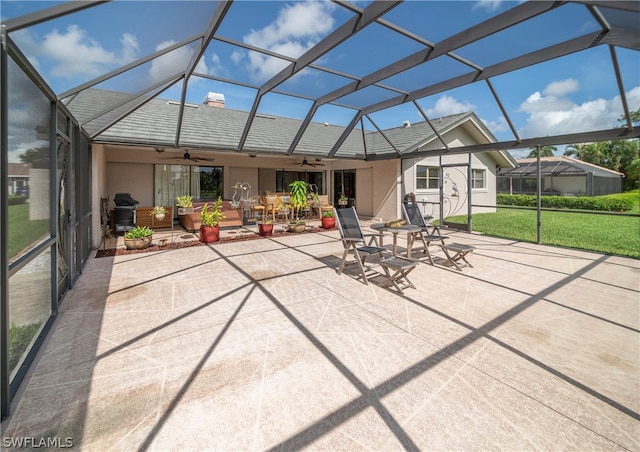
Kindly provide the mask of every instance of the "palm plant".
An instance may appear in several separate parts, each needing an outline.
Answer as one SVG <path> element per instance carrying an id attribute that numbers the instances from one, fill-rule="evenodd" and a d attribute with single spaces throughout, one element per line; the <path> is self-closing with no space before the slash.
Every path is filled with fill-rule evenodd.
<path id="1" fill-rule="evenodd" d="M 294 181 L 289 184 L 290 190 L 290 201 L 292 208 L 295 211 L 296 219 L 299 220 L 299 212 L 307 206 L 307 183 L 304 181 L 297 180 L 299 181 Z M 292 214 L 293 217 L 293 211 Z"/>

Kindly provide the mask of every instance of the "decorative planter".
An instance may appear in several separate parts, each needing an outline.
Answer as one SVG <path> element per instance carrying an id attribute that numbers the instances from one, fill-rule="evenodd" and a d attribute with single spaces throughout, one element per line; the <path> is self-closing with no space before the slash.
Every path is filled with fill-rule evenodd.
<path id="1" fill-rule="evenodd" d="M 322 217 L 321 221 L 322 223 L 322 227 L 326 229 L 330 229 L 335 228 L 335 221 L 336 221 L 335 217 Z"/>
<path id="2" fill-rule="evenodd" d="M 293 232 L 297 233 L 302 232 L 305 230 L 306 226 L 305 224 L 289 224 L 288 228 L 289 230 L 289 232 Z"/>
<path id="3" fill-rule="evenodd" d="M 264 236 L 271 236 L 273 232 L 273 224 L 265 224 L 260 223 L 258 226 L 259 231 L 259 235 Z"/>
<path id="4" fill-rule="evenodd" d="M 163 213 L 161 214 L 155 214 L 155 218 L 160 221 L 165 219 L 165 214 Z"/>
<path id="5" fill-rule="evenodd" d="M 147 248 L 151 243 L 152 239 L 152 236 L 147 236 L 149 237 L 130 239 L 124 237 L 124 243 L 126 248 L 130 250 L 134 250 L 143 249 Z"/>
<path id="6" fill-rule="evenodd" d="M 178 215 L 194 214 L 194 208 L 192 207 L 186 208 L 182 207 L 178 207 Z"/>
<path id="7" fill-rule="evenodd" d="M 219 233 L 220 229 L 219 226 L 200 226 L 200 239 L 203 243 L 207 243 L 216 242 L 219 240 Z"/>
<path id="8" fill-rule="evenodd" d="M 467 231 L 469 227 L 468 224 L 464 223 L 457 223 L 447 222 L 445 221 L 444 225 L 448 228 L 465 231 Z"/>

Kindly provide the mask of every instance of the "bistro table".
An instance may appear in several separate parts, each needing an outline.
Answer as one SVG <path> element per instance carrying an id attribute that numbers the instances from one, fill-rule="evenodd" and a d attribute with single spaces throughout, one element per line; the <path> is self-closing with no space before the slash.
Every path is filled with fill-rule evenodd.
<path id="1" fill-rule="evenodd" d="M 369 227 L 379 233 L 381 248 L 383 245 L 383 236 L 382 232 L 391 232 L 393 235 L 393 247 L 392 251 L 394 256 L 397 256 L 397 237 L 399 233 L 406 233 L 407 237 L 406 257 L 411 260 L 411 252 L 414 241 L 419 238 L 422 229 L 420 226 L 409 224 L 405 224 L 401 226 L 388 226 L 384 223 L 373 223 Z"/>

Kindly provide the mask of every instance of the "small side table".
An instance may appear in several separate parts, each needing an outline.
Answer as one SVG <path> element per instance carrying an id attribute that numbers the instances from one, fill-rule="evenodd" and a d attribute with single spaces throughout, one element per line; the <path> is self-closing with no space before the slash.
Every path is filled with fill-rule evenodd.
<path id="1" fill-rule="evenodd" d="M 377 232 L 391 232 L 393 235 L 393 255 L 397 257 L 397 237 L 399 233 L 403 232 L 407 233 L 407 242 L 406 255 L 407 259 L 411 259 L 411 252 L 413 244 L 419 236 L 421 231 L 421 227 L 416 225 L 406 224 L 402 226 L 391 227 L 387 226 L 383 223 L 375 223 L 369 226 Z M 382 234 L 380 234 L 380 246 L 383 246 L 382 239 Z"/>

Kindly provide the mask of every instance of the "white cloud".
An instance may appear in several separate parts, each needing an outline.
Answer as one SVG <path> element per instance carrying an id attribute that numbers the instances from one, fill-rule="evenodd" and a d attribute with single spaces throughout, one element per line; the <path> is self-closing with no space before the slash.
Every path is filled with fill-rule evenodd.
<path id="1" fill-rule="evenodd" d="M 210 58 L 212 65 L 210 69 L 210 75 L 219 76 L 223 76 L 227 73 L 226 72 L 225 68 L 221 61 L 219 56 L 215 53 Z"/>
<path id="2" fill-rule="evenodd" d="M 461 102 L 450 96 L 444 95 L 436 100 L 434 108 L 426 110 L 426 114 L 431 118 L 441 117 L 465 112 L 474 111 L 476 107 L 472 104 L 467 102 Z"/>
<path id="3" fill-rule="evenodd" d="M 503 2 L 503 0 L 479 0 L 474 4 L 473 9 L 483 9 L 488 11 L 491 12 L 497 11 L 500 7 Z"/>
<path id="4" fill-rule="evenodd" d="M 544 88 L 543 94 L 547 96 L 553 96 L 557 97 L 566 95 L 575 92 L 579 90 L 579 82 L 574 79 L 567 79 L 565 80 L 552 82 Z"/>
<path id="5" fill-rule="evenodd" d="M 473 112 L 478 114 L 476 106 L 469 102 L 462 102 L 450 96 L 444 95 L 438 98 L 434 107 L 425 111 L 430 118 L 436 118 L 460 113 Z M 480 119 L 487 128 L 493 133 L 503 132 L 510 129 L 506 120 L 503 116 L 501 116 L 495 120 Z"/>
<path id="6" fill-rule="evenodd" d="M 574 133 L 612 128 L 620 126 L 618 119 L 622 113 L 621 100 L 619 95 L 609 99 L 600 98 L 583 102 L 579 104 L 574 102 L 569 99 L 552 95 L 542 95 L 537 92 L 530 96 L 519 106 L 519 111 L 528 113 L 527 124 L 518 131 L 522 137 L 536 137 Z M 570 94 L 576 85 L 564 82 L 550 83 L 543 93 Z M 640 86 L 633 89 L 626 93 L 630 110 L 640 109 Z"/>
<path id="7" fill-rule="evenodd" d="M 45 60 L 52 60 L 52 65 L 49 74 L 53 77 L 71 79 L 77 77 L 79 73 L 85 78 L 98 76 L 114 68 L 128 63 L 136 59 L 139 48 L 137 38 L 129 33 L 123 34 L 120 40 L 121 48 L 114 51 L 107 50 L 84 30 L 77 25 L 69 25 L 63 33 L 55 29 L 41 37 L 31 31 L 23 30 L 13 33 L 12 36 L 18 45 L 28 56 L 30 61 L 37 68 L 42 68 Z"/>
<path id="8" fill-rule="evenodd" d="M 493 121 L 488 120 L 480 118 L 481 120 L 489 130 L 493 133 L 504 132 L 510 130 L 509 126 L 506 120 L 502 115 L 497 120 Z"/>
<path id="9" fill-rule="evenodd" d="M 170 76 L 186 69 L 193 55 L 193 48 L 188 46 L 175 49 L 153 60 L 149 73 L 150 78 L 154 82 L 158 82 Z M 205 59 L 202 57 L 196 66 L 195 72 L 209 74 L 209 70 L 206 63 Z M 175 41 L 169 40 L 161 43 L 156 46 L 156 51 L 162 50 L 176 43 Z"/>
<path id="10" fill-rule="evenodd" d="M 253 30 L 242 38 L 245 43 L 291 57 L 296 58 L 302 55 L 333 29 L 334 20 L 331 14 L 335 7 L 331 2 L 322 1 L 320 2 L 297 2 L 291 5 L 285 5 L 274 22 L 261 29 Z M 254 52 L 236 53 L 232 54 L 232 61 L 239 63 L 246 60 L 247 69 L 255 81 L 264 81 L 276 74 L 290 63 L 289 62 Z"/>
<path id="11" fill-rule="evenodd" d="M 301 49 L 307 49 L 321 37 L 332 29 L 334 21 L 331 14 L 335 7 L 330 2 L 299 2 L 292 5 L 285 5 L 280 12 L 276 21 L 259 30 L 253 30 L 243 38 L 245 42 L 259 47 L 264 47 L 273 50 L 275 46 L 280 46 L 295 42 L 294 53 L 288 53 L 287 56 L 298 57 L 302 53 L 296 53 Z"/>

